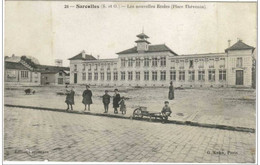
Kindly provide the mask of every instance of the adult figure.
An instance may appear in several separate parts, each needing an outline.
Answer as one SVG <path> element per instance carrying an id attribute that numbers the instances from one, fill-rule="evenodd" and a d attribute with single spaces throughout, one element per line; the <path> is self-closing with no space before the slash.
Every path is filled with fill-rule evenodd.
<path id="1" fill-rule="evenodd" d="M 169 91 L 168 98 L 169 100 L 173 100 L 174 98 L 174 89 L 172 81 L 170 82 Z"/>
<path id="2" fill-rule="evenodd" d="M 83 95 L 83 99 L 82 102 L 85 106 L 84 112 L 85 110 L 86 112 L 86 107 L 88 104 L 88 111 L 90 111 L 90 104 L 94 103 L 92 101 L 92 91 L 88 88 L 90 88 L 87 84 L 86 86 L 86 90 L 84 91 L 82 97 Z"/>
<path id="3" fill-rule="evenodd" d="M 71 110 L 73 110 L 73 106 L 71 105 L 74 105 L 74 97 L 75 93 L 72 86 L 71 87 L 69 90 L 67 86 L 66 87 L 66 98 L 65 102 L 67 105 L 67 112 L 69 109 L 69 105 L 71 108 Z"/>
<path id="4" fill-rule="evenodd" d="M 119 101 L 121 100 L 120 95 L 118 89 L 115 89 L 114 91 L 115 93 L 113 99 L 113 103 L 114 113 L 117 114 L 118 112 L 117 108 L 119 108 Z"/>

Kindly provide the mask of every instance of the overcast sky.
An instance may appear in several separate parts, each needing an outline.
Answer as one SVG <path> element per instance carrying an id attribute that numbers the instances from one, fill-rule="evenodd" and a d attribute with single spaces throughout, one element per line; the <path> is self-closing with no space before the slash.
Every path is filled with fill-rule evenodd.
<path id="1" fill-rule="evenodd" d="M 5 55 L 9 56 L 13 54 L 18 55 L 25 55 L 32 56 L 38 59 L 41 64 L 48 64 L 53 65 L 55 59 L 62 59 L 65 66 L 70 63 L 67 59 L 79 53 L 83 50 L 95 56 L 100 55 L 100 58 L 116 58 L 118 52 L 135 46 L 136 35 L 142 32 L 142 27 L 144 27 L 144 32 L 150 37 L 149 40 L 152 44 L 165 44 L 175 52 L 180 55 L 187 54 L 224 52 L 228 45 L 227 39 L 230 39 L 233 45 L 239 37 L 247 44 L 256 47 L 256 35 L 257 31 L 256 24 L 256 11 L 257 7 L 256 3 L 186 3 L 174 2 L 163 3 L 169 5 L 173 4 L 180 5 L 205 5 L 207 9 L 102 9 L 65 9 L 63 5 L 90 4 L 101 4 L 97 2 L 72 2 L 24 1 L 20 2 L 14 1 L 5 1 Z M 136 3 L 125 2 L 116 4 L 131 4 L 135 5 Z M 152 3 L 141 3 L 155 5 L 159 4 L 157 1 Z M 102 2 L 102 4 L 114 4 L 109 2 L 106 3 Z"/>

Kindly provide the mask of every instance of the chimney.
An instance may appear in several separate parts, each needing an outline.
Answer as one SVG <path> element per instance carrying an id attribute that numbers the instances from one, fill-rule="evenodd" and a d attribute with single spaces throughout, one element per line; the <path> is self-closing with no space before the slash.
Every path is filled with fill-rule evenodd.
<path id="1" fill-rule="evenodd" d="M 82 58 L 86 58 L 86 55 L 84 50 L 80 53 L 82 54 Z"/>
<path id="2" fill-rule="evenodd" d="M 228 47 L 232 46 L 231 45 L 231 40 L 229 38 L 228 43 Z"/>

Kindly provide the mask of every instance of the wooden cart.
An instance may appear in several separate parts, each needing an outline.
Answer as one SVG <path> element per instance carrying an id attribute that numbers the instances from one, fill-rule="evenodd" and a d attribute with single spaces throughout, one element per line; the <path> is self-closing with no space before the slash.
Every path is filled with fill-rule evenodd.
<path id="1" fill-rule="evenodd" d="M 163 118 L 162 114 L 160 113 L 162 112 L 151 112 L 147 111 L 147 107 L 143 107 L 141 106 L 137 108 L 133 111 L 133 118 L 140 118 L 142 119 L 144 117 L 148 117 L 151 122 L 152 118 L 154 119 L 158 119 L 162 120 Z"/>

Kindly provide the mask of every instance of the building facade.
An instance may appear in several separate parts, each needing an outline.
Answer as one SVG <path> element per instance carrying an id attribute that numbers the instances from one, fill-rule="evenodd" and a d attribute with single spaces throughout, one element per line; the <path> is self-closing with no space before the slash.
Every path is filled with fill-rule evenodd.
<path id="1" fill-rule="evenodd" d="M 102 86 L 168 86 L 169 82 L 172 81 L 175 87 L 227 87 L 238 86 L 251 87 L 252 83 L 252 64 L 254 47 L 247 45 L 240 40 L 236 43 L 228 48 L 222 53 L 195 54 L 187 55 L 178 55 L 167 46 L 165 44 L 157 45 L 151 45 L 146 34 L 142 33 L 137 35 L 138 39 L 135 47 L 117 53 L 118 58 L 114 59 L 97 59 L 90 55 L 86 55 L 84 51 L 70 59 L 70 84 L 86 84 Z"/>
<path id="2" fill-rule="evenodd" d="M 35 71 L 31 68 L 25 65 L 20 62 L 10 62 L 6 61 L 5 64 L 5 78 L 4 80 L 6 85 L 10 84 L 11 85 L 40 85 L 40 72 Z"/>
<path id="3" fill-rule="evenodd" d="M 70 71 L 69 67 L 52 66 L 46 65 L 34 64 L 33 66 L 28 64 L 27 62 L 23 60 L 22 61 L 20 57 L 14 55 L 10 57 L 6 56 L 5 59 L 5 75 L 4 82 L 5 80 L 5 85 L 54 85 L 62 85 L 69 84 Z"/>
<path id="4" fill-rule="evenodd" d="M 62 85 L 69 84 L 69 75 L 70 77 L 69 71 L 69 67 L 52 66 L 46 65 L 36 65 L 36 70 L 40 72 L 41 74 L 41 85 Z"/>

